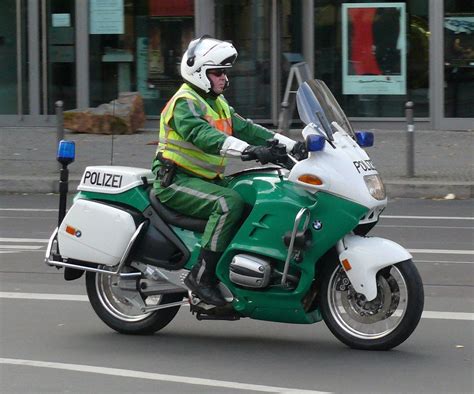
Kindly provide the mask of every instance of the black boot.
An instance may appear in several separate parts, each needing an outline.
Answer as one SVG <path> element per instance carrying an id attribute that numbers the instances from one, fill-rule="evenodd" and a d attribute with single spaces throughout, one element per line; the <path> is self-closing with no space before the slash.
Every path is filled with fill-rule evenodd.
<path id="1" fill-rule="evenodd" d="M 215 270 L 220 257 L 223 254 L 219 252 L 213 252 L 206 249 L 202 249 L 198 262 L 192 269 L 184 281 L 185 285 L 203 301 L 208 304 L 219 306 L 223 306 L 227 303 L 216 286 L 217 282 L 217 279 L 215 275 Z"/>

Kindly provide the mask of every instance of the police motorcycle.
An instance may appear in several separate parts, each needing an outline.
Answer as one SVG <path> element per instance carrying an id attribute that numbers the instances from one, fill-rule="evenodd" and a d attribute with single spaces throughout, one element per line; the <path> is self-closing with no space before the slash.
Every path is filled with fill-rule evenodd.
<path id="1" fill-rule="evenodd" d="M 309 153 L 300 161 L 286 154 L 284 146 L 274 141 L 267 148 L 277 166 L 248 169 L 232 175 L 229 186 L 238 192 L 246 202 L 247 210 L 233 239 L 219 261 L 216 271 L 219 289 L 228 303 L 221 307 L 205 304 L 187 289 L 183 281 L 197 259 L 205 221 L 183 216 L 167 208 L 158 201 L 151 186 L 154 176 L 148 169 L 113 166 L 91 166 L 86 168 L 72 206 L 65 215 L 65 198 L 61 196 L 59 225 L 49 240 L 45 261 L 48 265 L 63 268 L 66 280 L 78 279 L 85 271 L 88 298 L 95 312 L 106 325 L 123 334 L 152 334 L 169 324 L 183 305 L 187 305 L 198 320 L 238 320 L 243 317 L 276 322 L 311 324 L 323 320 L 335 336 L 351 348 L 372 350 L 388 350 L 404 342 L 416 328 L 423 310 L 424 298 L 422 281 L 408 251 L 390 240 L 367 236 L 387 204 L 384 186 L 376 169 L 363 148 L 373 144 L 373 133 L 355 132 L 327 86 L 320 79 L 302 83 L 297 93 L 297 108 L 305 126 L 302 132 Z M 63 161 L 63 171 L 74 158 L 74 142 L 63 141 L 58 148 L 58 160 Z M 242 160 L 253 159 L 243 155 Z"/>

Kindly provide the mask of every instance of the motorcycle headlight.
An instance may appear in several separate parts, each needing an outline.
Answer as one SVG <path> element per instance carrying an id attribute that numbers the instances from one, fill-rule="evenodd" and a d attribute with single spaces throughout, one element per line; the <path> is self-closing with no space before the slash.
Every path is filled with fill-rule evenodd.
<path id="1" fill-rule="evenodd" d="M 377 174 L 373 174 L 375 175 L 368 175 L 364 176 L 364 180 L 366 184 L 368 190 L 372 197 L 373 197 L 378 200 L 382 200 L 385 199 L 386 195 L 385 188 L 383 183 L 379 175 Z"/>

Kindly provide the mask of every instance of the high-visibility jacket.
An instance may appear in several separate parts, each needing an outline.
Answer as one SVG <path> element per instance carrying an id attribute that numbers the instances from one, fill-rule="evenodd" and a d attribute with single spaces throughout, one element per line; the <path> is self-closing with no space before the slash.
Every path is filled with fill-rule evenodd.
<path id="1" fill-rule="evenodd" d="M 213 127 L 225 135 L 232 135 L 233 130 L 232 125 L 231 110 L 226 100 L 220 95 L 216 100 L 216 109 L 212 108 L 207 101 L 185 83 L 179 89 L 166 105 L 161 114 L 160 124 L 159 141 L 157 153 L 161 153 L 162 158 L 170 160 L 186 170 L 197 175 L 208 179 L 221 178 L 228 160 L 220 155 L 206 153 L 193 144 L 187 141 L 177 132 L 172 127 L 170 123 L 177 100 L 183 98 L 191 100 L 203 111 L 205 120 Z"/>

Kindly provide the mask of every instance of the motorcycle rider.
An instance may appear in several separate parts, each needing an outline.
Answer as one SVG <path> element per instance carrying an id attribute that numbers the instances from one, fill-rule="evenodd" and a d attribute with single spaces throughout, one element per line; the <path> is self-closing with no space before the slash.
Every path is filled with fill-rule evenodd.
<path id="1" fill-rule="evenodd" d="M 168 102 L 161 113 L 158 150 L 152 168 L 157 177 L 154 183 L 154 190 L 158 199 L 168 207 L 182 214 L 202 219 L 208 219 L 201 241 L 201 252 L 197 263 L 185 279 L 185 285 L 203 301 L 212 305 L 223 306 L 226 302 L 217 288 L 216 267 L 220 257 L 235 233 L 244 208 L 244 202 L 236 192 L 226 187 L 224 172 L 228 157 L 239 157 L 244 152 L 263 164 L 270 160 L 268 150 L 263 147 L 267 140 L 274 138 L 286 146 L 287 153 L 295 148 L 302 149 L 301 144 L 241 117 L 229 105 L 222 93 L 229 85 L 227 70 L 231 68 L 238 54 L 232 43 L 204 36 L 190 42 L 181 62 L 181 75 L 185 81 Z"/>

